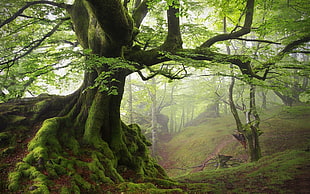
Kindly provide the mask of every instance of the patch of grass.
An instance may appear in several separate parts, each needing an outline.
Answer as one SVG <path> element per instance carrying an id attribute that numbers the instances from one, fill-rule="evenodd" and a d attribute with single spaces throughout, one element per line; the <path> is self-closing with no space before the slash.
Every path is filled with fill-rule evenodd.
<path id="1" fill-rule="evenodd" d="M 287 150 L 287 151 L 274 154 L 273 156 L 264 157 L 257 162 L 239 165 L 240 166 L 227 169 L 209 170 L 184 176 L 177 178 L 178 181 L 185 182 L 208 183 L 213 186 L 213 191 L 222 192 L 227 192 L 228 190 L 232 190 L 237 193 L 242 192 L 253 192 L 262 193 L 266 192 L 281 193 L 286 191 L 284 189 L 286 181 L 293 179 L 297 175 L 304 172 L 302 167 L 306 167 L 310 161 L 310 152 L 291 150 Z"/>
<path id="2" fill-rule="evenodd" d="M 233 134 L 236 127 L 235 122 L 232 116 L 228 115 L 217 118 L 207 119 L 202 125 L 189 127 L 172 138 L 170 142 L 166 143 L 163 147 L 168 153 L 169 158 L 164 159 L 172 162 L 171 169 L 166 169 L 169 176 L 178 176 L 188 174 L 193 170 L 193 166 L 201 165 L 216 149 L 221 148 L 218 154 L 231 155 L 235 159 L 242 161 L 246 161 L 247 157 L 247 153 L 238 141 L 233 138 L 231 134 Z M 305 106 L 283 107 L 279 106 L 277 107 L 271 108 L 261 113 L 261 129 L 263 133 L 260 137 L 261 148 L 263 156 L 267 156 L 290 149 L 305 150 L 309 149 L 310 145 L 310 122 L 309 118 L 310 114 L 310 106 Z M 206 167 L 213 170 L 215 167 L 211 165 Z M 226 144 L 222 146 L 220 145 L 226 142 Z"/>

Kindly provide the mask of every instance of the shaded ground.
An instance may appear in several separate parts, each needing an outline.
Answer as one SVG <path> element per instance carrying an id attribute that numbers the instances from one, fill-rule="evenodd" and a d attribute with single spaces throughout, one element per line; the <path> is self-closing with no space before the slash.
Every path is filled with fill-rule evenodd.
<path id="1" fill-rule="evenodd" d="M 256 163 L 252 164 L 246 164 L 233 168 L 209 171 L 205 171 L 191 174 L 177 178 L 180 182 L 187 183 L 205 183 L 211 185 L 212 189 L 208 193 L 306 193 L 310 193 L 309 186 L 310 186 L 309 177 L 309 171 L 310 153 L 302 151 L 286 151 L 263 159 Z"/>
<path id="2" fill-rule="evenodd" d="M 133 183 L 129 182 L 121 183 L 116 185 L 102 184 L 101 189 L 98 193 L 191 193 L 299 193 L 310 193 L 310 154 L 308 145 L 310 137 L 309 124 L 307 113 L 306 116 L 299 115 L 290 119 L 273 118 L 268 120 L 269 124 L 264 123 L 271 130 L 266 130 L 262 142 L 264 145 L 264 155 L 270 155 L 261 159 L 258 163 L 244 164 L 237 167 L 217 170 L 205 170 L 176 178 L 177 182 L 173 181 L 155 180 L 146 180 L 142 183 Z M 165 134 L 161 137 L 163 146 L 160 149 L 161 156 L 160 164 L 169 171 L 172 169 L 182 173 L 192 171 L 194 166 L 200 165 L 219 154 L 235 154 L 239 157 L 245 154 L 241 145 L 230 135 L 231 129 L 227 132 L 223 129 L 230 129 L 232 125 L 230 125 L 227 121 L 223 122 L 214 120 L 211 127 L 217 129 L 214 131 L 209 131 L 204 124 L 203 128 L 209 136 L 204 138 L 205 133 L 200 133 L 196 136 L 192 131 L 187 131 L 184 136 L 180 135 L 176 141 L 170 134 Z M 7 183 L 3 181 L 7 179 L 8 172 L 13 170 L 16 163 L 21 161 L 24 156 L 28 153 L 27 148 L 27 144 L 33 137 L 40 125 L 39 124 L 31 130 L 25 129 L 24 134 L 20 134 L 16 140 L 16 146 L 10 150 L 3 152 L 5 148 L 0 148 L 1 153 L 3 154 L 0 158 L 0 193 L 9 193 L 6 189 Z M 66 184 L 70 185 L 70 177 L 63 176 L 53 181 L 57 184 L 50 188 L 51 193 L 59 193 L 60 186 Z M 185 165 L 182 160 L 175 160 L 175 156 L 180 154 L 181 146 L 188 147 L 189 158 L 194 162 Z M 87 177 L 89 172 L 79 168 L 78 173 Z M 292 148 L 307 151 L 287 151 Z M 198 154 L 194 153 L 199 149 L 204 150 Z M 270 124 L 276 124 L 282 128 L 277 128 Z M 298 117 L 298 123 L 291 122 Z M 193 156 L 200 156 L 199 160 Z M 191 142 L 190 138 L 196 138 Z M 84 161 L 88 158 L 80 158 Z M 217 138 L 220 133 L 222 137 Z M 169 145 L 173 141 L 173 146 Z"/>
<path id="3" fill-rule="evenodd" d="M 310 169 L 310 164 L 304 166 L 298 167 L 298 169 L 301 173 L 295 176 L 293 180 L 289 180 L 284 183 L 284 187 L 282 188 L 294 191 L 296 193 L 310 193 L 310 175 L 309 177 Z"/>
<path id="4" fill-rule="evenodd" d="M 206 169 L 203 172 L 197 172 L 202 169 L 200 165 L 205 163 L 219 154 L 233 155 L 235 159 L 240 159 L 240 161 L 246 161 L 246 153 L 242 146 L 235 141 L 231 135 L 234 129 L 234 120 L 227 118 L 214 119 L 197 126 L 188 128 L 176 135 L 169 141 L 162 141 L 160 152 L 160 163 L 167 171 L 170 176 L 177 177 L 181 175 L 187 175 L 180 181 L 192 183 L 207 183 L 223 189 L 224 193 L 252 192 L 261 193 L 277 193 L 281 192 L 288 193 L 310 193 L 310 159 L 304 158 L 309 156 L 310 134 L 310 108 L 306 106 L 301 107 L 281 108 L 271 110 L 267 114 L 263 116 L 262 127 L 264 134 L 260 137 L 263 156 L 269 156 L 292 149 L 304 151 L 305 155 L 300 154 L 298 160 L 302 161 L 297 166 L 293 165 L 292 170 L 285 167 L 281 168 L 281 172 L 273 172 L 274 169 L 270 169 L 270 174 L 267 179 L 264 175 L 255 172 L 260 169 L 251 168 L 251 171 L 233 172 L 228 171 L 225 173 L 221 171 Z M 269 168 L 274 161 L 270 161 L 259 168 Z M 194 180 L 201 173 L 205 178 Z M 291 160 L 294 162 L 293 158 L 286 158 L 288 164 Z M 269 185 L 267 180 L 274 183 Z M 255 174 L 249 177 L 248 174 Z M 212 176 L 207 175 L 212 173 Z"/>

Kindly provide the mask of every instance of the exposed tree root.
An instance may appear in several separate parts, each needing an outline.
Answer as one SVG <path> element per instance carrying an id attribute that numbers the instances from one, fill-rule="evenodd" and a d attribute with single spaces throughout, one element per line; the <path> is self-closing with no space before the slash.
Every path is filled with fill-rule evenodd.
<path id="1" fill-rule="evenodd" d="M 115 184 L 130 181 L 142 181 L 146 178 L 167 178 L 163 169 L 149 156 L 149 152 L 147 147 L 149 143 L 142 134 L 140 128 L 136 125 L 127 126 L 121 123 L 121 142 L 117 150 L 113 149 L 109 143 L 101 139 L 94 145 L 86 142 L 83 139 L 81 128 L 73 117 L 78 115 L 76 110 L 77 104 L 74 109 L 69 103 L 76 98 L 71 98 L 65 103 L 73 108 L 69 112 L 64 110 L 69 108 L 57 106 L 53 105 L 59 97 L 45 97 L 47 98 L 25 103 L 25 107 L 29 128 L 33 127 L 34 123 L 38 123 L 40 120 L 45 119 L 41 127 L 36 134 L 28 144 L 28 153 L 22 160 L 17 163 L 15 168 L 8 176 L 8 190 L 16 192 L 49 193 L 55 191 L 63 193 L 75 193 L 94 192 L 99 190 L 109 184 Z M 13 133 L 11 125 L 13 123 L 9 116 L 23 111 L 12 111 L 2 112 L 1 116 L 6 118 L 5 127 L 2 134 L 7 133 Z M 20 103 L 10 104 L 15 108 L 22 108 Z M 49 115 L 53 117 L 46 119 L 44 115 Z M 18 122 L 23 126 L 26 121 Z"/>

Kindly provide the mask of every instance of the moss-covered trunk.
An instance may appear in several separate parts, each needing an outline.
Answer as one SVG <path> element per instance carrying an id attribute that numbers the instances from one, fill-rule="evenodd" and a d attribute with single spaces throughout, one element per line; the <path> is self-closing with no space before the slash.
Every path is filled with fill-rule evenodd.
<path id="1" fill-rule="evenodd" d="M 246 124 L 242 124 L 241 120 L 238 113 L 233 97 L 233 91 L 235 82 L 235 78 L 233 76 L 232 79 L 229 89 L 229 100 L 230 108 L 235 120 L 238 134 L 234 135 L 238 141 L 240 141 L 243 146 L 247 149 L 250 163 L 251 162 L 256 161 L 260 159 L 262 155 L 261 154 L 261 150 L 259 140 L 259 136 L 263 133 L 259 130 L 260 118 L 256 109 L 255 90 L 255 86 L 252 84 L 250 84 L 250 109 L 246 114 Z"/>
<path id="2" fill-rule="evenodd" d="M 259 131 L 256 127 L 252 126 L 248 126 L 249 128 L 250 129 L 246 129 L 244 133 L 247 140 L 248 148 L 249 161 L 254 162 L 254 161 L 258 161 L 261 157 L 261 151 L 259 141 Z"/>
<path id="3" fill-rule="evenodd" d="M 80 89 L 73 94 L 59 110 L 55 111 L 53 106 L 45 105 L 41 107 L 48 107 L 49 111 L 54 112 L 43 123 L 41 127 L 28 145 L 28 153 L 22 161 L 17 163 L 14 171 L 9 174 L 9 191 L 21 191 L 32 190 L 38 193 L 47 193 L 52 191 L 56 188 L 63 193 L 93 192 L 106 183 L 118 183 L 127 180 L 142 180 L 147 177 L 166 177 L 164 171 L 153 160 L 149 155 L 148 148 L 149 144 L 141 133 L 139 127 L 135 125 L 127 126 L 120 120 L 120 106 L 124 89 L 125 79 L 129 72 L 126 68 L 115 68 L 107 61 L 98 60 L 102 63 L 92 64 L 91 60 L 84 61 L 88 67 L 84 77 L 84 81 Z M 131 42 L 133 25 L 127 14 L 116 1 L 110 2 L 112 6 L 106 6 L 107 1 L 102 9 L 109 9 L 98 13 L 103 2 L 95 1 L 77 0 L 69 11 L 77 37 L 84 49 L 91 49 L 92 56 L 108 58 L 123 58 L 123 48 Z M 104 15 L 112 9 L 116 15 Z M 32 122 L 36 124 L 36 117 L 31 117 Z M 59 178 L 68 182 L 59 182 Z M 26 180 L 25 184 L 19 184 Z"/>
<path id="4" fill-rule="evenodd" d="M 84 83 L 79 91 L 74 94 L 63 103 L 61 107 L 57 106 L 49 105 L 50 101 L 42 101 L 30 106 L 38 107 L 37 112 L 30 118 L 31 122 L 36 123 L 38 118 L 42 118 L 39 113 L 43 111 L 51 111 L 50 118 L 45 120 L 33 139 L 28 143 L 28 153 L 24 159 L 16 164 L 15 170 L 10 173 L 8 178 L 9 190 L 14 191 L 22 191 L 33 190 L 38 193 L 48 193 L 58 188 L 57 192 L 62 192 L 66 193 L 70 192 L 79 193 L 96 191 L 105 184 L 119 183 L 126 181 L 137 181 L 149 177 L 156 177 L 161 178 L 165 177 L 164 171 L 153 160 L 150 156 L 148 148 L 146 147 L 151 145 L 142 134 L 140 129 L 137 125 L 126 126 L 120 119 L 120 105 L 122 98 L 126 73 L 120 70 L 113 73 L 108 79 L 116 81 L 109 83 L 109 87 L 117 88 L 117 91 L 112 94 L 108 91 L 101 91 L 99 86 L 88 88 L 93 85 L 98 76 L 98 72 L 90 72 L 86 73 Z M 66 179 L 65 183 L 59 182 L 59 179 Z M 54 101 L 54 105 L 57 105 L 57 100 Z M 29 107 L 30 111 L 34 108 Z M 57 107 L 57 111 L 53 109 Z"/>

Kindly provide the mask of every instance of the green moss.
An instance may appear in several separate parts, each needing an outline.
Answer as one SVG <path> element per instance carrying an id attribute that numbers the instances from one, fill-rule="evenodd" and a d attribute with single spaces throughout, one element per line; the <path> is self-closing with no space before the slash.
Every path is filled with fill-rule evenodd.
<path id="1" fill-rule="evenodd" d="M 71 193 L 78 194 L 80 194 L 80 189 L 78 185 L 76 185 L 73 181 L 71 189 Z"/>
<path id="2" fill-rule="evenodd" d="M 124 181 L 123 179 L 116 170 L 115 168 L 115 164 L 112 163 L 114 162 L 104 156 L 102 153 L 98 152 L 93 152 L 92 155 L 92 161 L 89 165 L 90 170 L 91 170 L 97 174 L 98 171 L 98 177 L 102 178 L 102 181 L 110 182 L 114 182 L 110 180 L 112 179 L 116 182 L 120 182 Z"/>
<path id="3" fill-rule="evenodd" d="M 101 152 L 95 152 L 98 154 L 102 153 L 104 157 L 105 157 L 111 160 L 115 160 L 114 154 L 113 153 L 109 146 L 106 142 L 101 140 L 99 144 L 97 145 L 97 149 Z"/>
<path id="4" fill-rule="evenodd" d="M 62 176 L 60 175 L 65 175 L 67 172 L 66 168 L 61 165 L 57 164 L 54 164 L 50 167 L 54 169 L 57 174 L 57 175 Z"/>
<path id="5" fill-rule="evenodd" d="M 118 189 L 119 189 L 123 192 L 145 192 L 149 189 L 157 189 L 157 187 L 151 183 L 135 183 L 129 182 L 125 182 L 123 183 L 122 183 L 118 185 Z"/>
<path id="6" fill-rule="evenodd" d="M 33 194 L 50 194 L 50 192 L 47 186 L 47 185 L 38 184 L 34 184 L 33 187 L 37 188 L 35 189 L 29 193 Z"/>
<path id="7" fill-rule="evenodd" d="M 9 117 L 10 123 L 17 123 L 26 119 L 26 117 L 17 115 L 10 115 Z"/>
<path id="8" fill-rule="evenodd" d="M 190 193 L 214 193 L 214 188 L 214 186 L 209 184 L 203 183 L 182 183 L 184 184 L 179 184 L 183 187 L 185 187 L 189 194 Z M 219 190 L 218 189 L 215 193 L 225 193 L 227 192 L 222 192 Z"/>
<path id="9" fill-rule="evenodd" d="M 263 157 L 258 161 L 253 163 L 243 164 L 237 167 L 225 169 L 203 171 L 198 173 L 190 174 L 179 179 L 179 181 L 188 180 L 195 182 L 203 182 L 207 181 L 213 183 L 209 189 L 209 192 L 217 191 L 222 193 L 226 193 L 225 188 L 225 184 L 228 182 L 235 186 L 235 192 L 240 193 L 248 192 L 250 190 L 254 193 L 261 193 L 260 188 L 256 185 L 264 185 L 264 187 L 270 189 L 268 193 L 288 193 L 281 190 L 285 187 L 286 181 L 290 180 L 296 176 L 297 173 L 306 173 L 301 171 L 302 167 L 307 166 L 310 161 L 310 152 L 291 150 L 271 155 L 273 156 Z M 191 183 L 184 186 L 189 190 L 199 192 L 199 188 L 204 188 L 203 185 L 197 187 Z"/>
<path id="10" fill-rule="evenodd" d="M 59 175 L 54 167 L 54 164 L 53 166 L 47 165 L 46 164 L 45 168 L 47 172 L 49 177 L 54 178 L 58 177 L 58 175 Z"/>
<path id="11" fill-rule="evenodd" d="M 179 193 L 177 194 L 186 193 L 188 192 L 185 192 L 181 189 L 179 188 L 175 188 L 177 189 L 151 189 L 147 190 L 147 193 L 150 194 L 168 194 L 170 193 L 172 194 Z"/>
<path id="12" fill-rule="evenodd" d="M 60 191 L 60 194 L 66 194 L 70 193 L 70 191 L 68 187 L 64 186 L 63 186 Z"/>
<path id="13" fill-rule="evenodd" d="M 70 134 L 68 133 L 66 134 L 67 133 L 63 134 L 60 138 L 61 142 L 65 142 L 62 144 L 71 151 L 72 151 L 74 155 L 77 155 L 79 153 L 80 149 L 80 145 L 79 142 Z"/>
<path id="14" fill-rule="evenodd" d="M 57 134 L 59 127 L 59 119 L 61 119 L 56 117 L 54 118 L 48 119 L 43 122 L 42 126 L 38 132 L 37 133 L 34 139 L 29 143 L 28 148 L 29 151 L 33 151 L 35 148 L 42 147 L 42 153 L 43 151 L 45 146 L 50 146 L 49 149 L 51 151 L 59 152 L 61 150 L 61 146 L 57 138 Z"/>
<path id="15" fill-rule="evenodd" d="M 83 179 L 79 174 L 74 174 L 73 176 L 73 180 L 81 187 L 79 188 L 83 188 L 85 190 L 90 190 L 92 187 L 92 185 L 88 182 Z"/>
<path id="16" fill-rule="evenodd" d="M 22 175 L 21 172 L 20 172 L 16 171 L 18 172 L 13 172 L 9 173 L 8 180 L 9 180 L 9 184 L 8 186 L 9 190 L 13 191 L 17 191 L 19 188 L 19 179 L 20 179 Z"/>
<path id="17" fill-rule="evenodd" d="M 117 187 L 121 192 L 130 193 L 146 193 L 150 194 L 169 193 L 185 193 L 182 189 L 178 188 L 172 189 L 163 189 L 157 188 L 154 184 L 150 183 L 138 183 L 126 182 L 118 185 Z"/>
<path id="18" fill-rule="evenodd" d="M 150 178 L 145 179 L 146 182 L 151 182 L 156 185 L 160 185 L 162 187 L 169 188 L 173 187 L 178 186 L 181 184 L 177 182 L 172 180 L 166 179 Z"/>
<path id="19" fill-rule="evenodd" d="M 106 114 L 104 108 L 101 108 L 109 105 L 107 103 L 108 101 L 104 99 L 100 93 L 97 93 L 95 97 L 89 110 L 88 116 L 85 125 L 85 131 L 83 137 L 84 142 L 97 148 L 103 145 L 100 133 L 102 124 L 102 119 L 105 118 Z"/>
<path id="20" fill-rule="evenodd" d="M 40 112 L 41 110 L 46 108 L 48 104 L 48 100 L 44 100 L 37 102 L 33 107 L 33 111 L 36 113 Z"/>
<path id="21" fill-rule="evenodd" d="M 118 166 L 124 166 L 129 170 L 125 173 L 132 172 L 133 180 L 142 180 L 146 177 L 156 177 L 165 173 L 161 169 L 150 156 L 146 144 L 146 140 L 142 134 L 140 128 L 136 126 L 130 128 L 123 124 L 118 128 L 119 132 L 110 136 L 118 136 L 112 141 L 108 143 L 101 139 L 101 130 L 102 121 L 101 117 L 104 113 L 103 110 L 99 110 L 97 105 L 105 102 L 100 96 L 94 101 L 86 122 L 85 127 L 84 140 L 91 140 L 81 143 L 78 141 L 81 137 L 74 133 L 71 121 L 69 117 L 57 117 L 45 120 L 37 133 L 28 145 L 29 154 L 25 157 L 21 163 L 17 164 L 15 171 L 12 173 L 9 184 L 13 192 L 22 189 L 27 192 L 34 193 L 48 193 L 48 186 L 63 176 L 68 177 L 70 182 L 70 188 L 63 187 L 59 192 L 66 193 L 70 193 L 91 192 L 98 189 L 98 185 L 105 183 L 111 184 L 120 183 L 125 181 L 121 174 L 117 171 Z M 152 193 L 158 190 L 152 183 L 139 185 L 129 185 L 129 190 L 135 191 L 147 189 Z M 18 188 L 18 184 L 24 179 L 29 185 L 24 185 L 25 188 Z M 38 110 L 45 106 L 43 102 L 36 105 Z M 31 185 L 31 191 L 28 190 Z"/>

